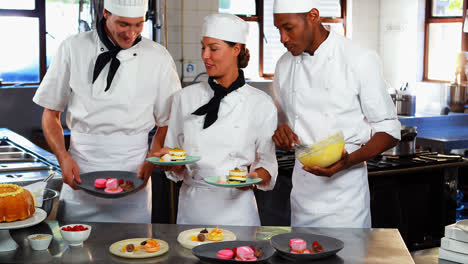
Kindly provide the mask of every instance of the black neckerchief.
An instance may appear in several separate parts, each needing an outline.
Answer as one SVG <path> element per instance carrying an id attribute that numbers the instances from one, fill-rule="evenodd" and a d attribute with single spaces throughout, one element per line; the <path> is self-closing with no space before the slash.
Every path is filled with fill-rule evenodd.
<path id="1" fill-rule="evenodd" d="M 239 69 L 239 75 L 237 79 L 229 86 L 231 87 L 226 88 L 219 84 L 215 82 L 213 77 L 209 77 L 208 82 L 211 88 L 214 92 L 214 95 L 207 104 L 203 105 L 194 112 L 192 114 L 200 116 L 206 114 L 204 123 L 203 128 L 205 129 L 212 125 L 217 119 L 221 100 L 227 95 L 245 85 L 245 80 L 243 71 Z"/>
<path id="2" fill-rule="evenodd" d="M 120 65 L 120 61 L 116 57 L 117 55 L 122 49 L 119 45 L 114 45 L 107 35 L 105 29 L 106 20 L 104 17 L 98 24 L 97 31 L 100 41 L 107 47 L 108 51 L 101 53 L 98 57 L 95 64 L 93 74 L 93 79 L 92 83 L 94 83 L 105 66 L 110 60 L 111 62 L 107 78 L 107 84 L 105 90 L 103 90 L 107 92 L 118 69 Z M 141 36 L 137 37 L 132 46 L 136 44 L 141 41 Z"/>

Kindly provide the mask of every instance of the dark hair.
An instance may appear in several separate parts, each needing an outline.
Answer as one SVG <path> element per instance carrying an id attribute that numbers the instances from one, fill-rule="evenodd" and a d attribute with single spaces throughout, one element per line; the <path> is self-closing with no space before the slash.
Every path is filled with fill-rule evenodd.
<path id="1" fill-rule="evenodd" d="M 248 64 L 250 58 L 250 54 L 248 49 L 247 49 L 245 44 L 239 44 L 241 45 L 241 49 L 239 54 L 238 57 L 238 68 L 245 68 L 249 65 Z M 224 41 L 231 47 L 233 47 L 238 43 L 228 41 Z"/>

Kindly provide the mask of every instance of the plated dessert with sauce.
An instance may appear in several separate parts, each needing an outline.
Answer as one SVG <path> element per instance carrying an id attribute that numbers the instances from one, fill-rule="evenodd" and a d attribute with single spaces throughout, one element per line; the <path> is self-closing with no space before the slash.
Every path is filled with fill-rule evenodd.
<path id="1" fill-rule="evenodd" d="M 158 165 L 165 166 L 170 166 L 183 165 L 193 163 L 198 161 L 202 158 L 198 156 L 193 156 L 187 155 L 185 150 L 181 148 L 176 147 L 170 149 L 168 154 L 166 154 L 160 157 L 151 157 L 146 159 L 147 161 Z"/>
<path id="2" fill-rule="evenodd" d="M 239 187 L 250 186 L 253 184 L 258 184 L 263 180 L 260 178 L 254 178 L 247 175 L 247 171 L 243 169 L 235 168 L 230 170 L 228 175 L 206 177 L 204 180 L 206 182 L 213 185 L 223 187 Z"/>
<path id="3" fill-rule="evenodd" d="M 262 263 L 267 261 L 274 254 L 274 250 L 268 242 L 269 241 L 230 241 L 226 242 L 222 242 L 218 243 L 201 245 L 193 248 L 192 253 L 201 260 L 211 263 Z"/>
<path id="4" fill-rule="evenodd" d="M 194 229 L 186 230 L 178 234 L 177 240 L 182 246 L 188 249 L 191 249 L 196 246 L 209 243 L 225 241 L 232 241 L 236 240 L 235 234 L 228 230 L 222 229 L 217 226 L 216 228 L 198 228 Z"/>
<path id="5" fill-rule="evenodd" d="M 168 243 L 162 240 L 151 238 L 133 238 L 119 241 L 114 243 L 109 247 L 109 251 L 113 254 L 120 257 L 129 258 L 149 258 L 162 255 L 169 251 L 169 247 Z"/>
<path id="6" fill-rule="evenodd" d="M 104 198 L 119 198 L 130 194 L 134 192 L 140 188 L 144 183 L 144 179 L 138 178 L 137 174 L 133 172 L 125 171 L 97 171 L 93 172 L 82 174 L 80 176 L 82 183 L 78 184 L 75 180 L 75 184 L 88 193 L 92 195 Z"/>
<path id="7" fill-rule="evenodd" d="M 334 255 L 344 247 L 343 241 L 335 238 L 322 235 L 303 233 L 284 233 L 272 237 L 270 240 L 272 247 L 276 249 L 279 255 L 287 259 L 294 260 L 310 260 L 323 258 Z"/>

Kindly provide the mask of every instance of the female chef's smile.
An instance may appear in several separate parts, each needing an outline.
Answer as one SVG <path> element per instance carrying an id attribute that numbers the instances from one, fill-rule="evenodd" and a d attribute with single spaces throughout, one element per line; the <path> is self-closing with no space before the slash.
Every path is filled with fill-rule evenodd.
<path id="1" fill-rule="evenodd" d="M 221 81 L 217 79 L 223 79 L 226 75 L 230 75 L 230 73 L 237 74 L 237 56 L 240 51 L 239 45 L 232 47 L 224 41 L 219 39 L 208 37 L 203 37 L 201 42 L 202 46 L 201 55 L 206 67 L 207 73 L 210 77 L 214 77 L 219 83 Z"/>
<path id="2" fill-rule="evenodd" d="M 104 12 L 104 16 L 106 19 L 106 31 L 110 39 L 116 44 L 124 49 L 131 48 L 134 42 L 143 30 L 143 26 L 145 21 L 145 17 L 138 17 L 134 18 L 130 17 L 124 17 L 118 16 L 109 12 Z"/>

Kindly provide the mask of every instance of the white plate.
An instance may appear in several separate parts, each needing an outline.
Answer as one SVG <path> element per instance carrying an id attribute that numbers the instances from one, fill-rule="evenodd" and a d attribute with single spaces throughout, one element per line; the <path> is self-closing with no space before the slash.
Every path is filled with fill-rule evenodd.
<path id="1" fill-rule="evenodd" d="M 233 241 L 237 239 L 235 234 L 228 230 L 222 228 L 223 232 L 223 239 L 220 241 L 212 241 L 206 240 L 203 242 L 197 241 L 193 241 L 189 238 L 193 235 L 196 236 L 205 228 L 197 228 L 195 229 L 186 230 L 178 234 L 177 240 L 184 248 L 191 249 L 196 246 L 205 244 L 209 243 L 227 241 Z M 210 233 L 211 231 L 216 228 L 207 228 L 207 229 Z"/>
<path id="2" fill-rule="evenodd" d="M 46 219 L 47 215 L 45 211 L 40 208 L 35 208 L 35 213 L 30 217 L 23 220 L 11 222 L 4 222 L 0 223 L 0 230 L 7 229 L 14 229 L 30 227 L 39 223 Z"/>
<path id="3" fill-rule="evenodd" d="M 169 248 L 168 243 L 162 240 L 155 239 L 160 245 L 160 250 L 156 252 L 147 252 L 143 249 L 139 249 L 139 251 L 130 253 L 126 252 L 122 252 L 122 248 L 127 245 L 131 243 L 135 245 L 135 246 L 139 246 L 141 242 L 146 240 L 150 238 L 133 238 L 119 241 L 114 243 L 109 247 L 109 251 L 113 254 L 120 257 L 129 258 L 149 258 L 159 256 L 168 252 Z"/>
<path id="4" fill-rule="evenodd" d="M 464 219 L 466 220 L 461 220 L 457 222 L 456 222 L 455 226 L 462 230 L 466 232 L 468 232 L 468 219 Z"/>

